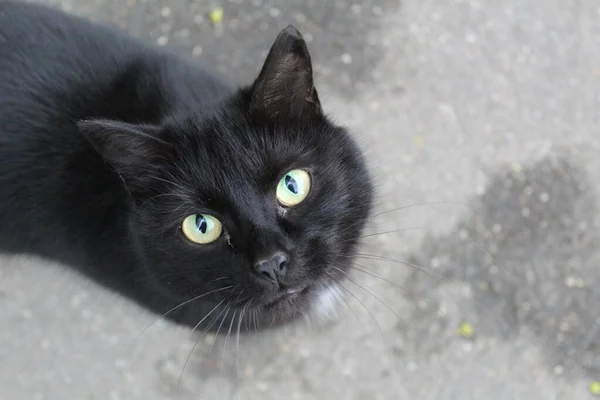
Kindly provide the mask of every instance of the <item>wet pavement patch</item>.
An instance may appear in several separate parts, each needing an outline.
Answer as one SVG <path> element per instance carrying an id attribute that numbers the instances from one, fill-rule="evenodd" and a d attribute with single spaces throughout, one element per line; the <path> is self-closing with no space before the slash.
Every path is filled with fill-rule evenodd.
<path id="1" fill-rule="evenodd" d="M 598 232 L 597 201 L 585 173 L 569 158 L 551 157 L 527 167 L 515 165 L 494 176 L 484 194 L 472 201 L 472 214 L 459 223 L 447 236 L 426 238 L 411 262 L 434 270 L 447 279 L 434 279 L 416 270 L 402 286 L 409 288 L 416 307 L 409 327 L 400 326 L 398 330 L 415 337 L 431 337 L 450 329 L 449 324 L 458 323 L 440 313 L 440 305 L 444 300 L 434 295 L 444 286 L 460 285 L 459 312 L 470 333 L 509 340 L 526 330 L 534 334 L 551 370 L 557 374 L 581 373 L 596 378 L 600 372 L 600 268 L 600 242 Z M 433 351 L 444 345 L 433 339 L 430 346 L 423 349 Z"/>

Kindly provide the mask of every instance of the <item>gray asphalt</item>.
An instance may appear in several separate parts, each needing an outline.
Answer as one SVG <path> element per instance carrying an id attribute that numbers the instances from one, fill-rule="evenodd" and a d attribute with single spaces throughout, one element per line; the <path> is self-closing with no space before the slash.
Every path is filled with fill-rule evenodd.
<path id="1" fill-rule="evenodd" d="M 369 233 L 394 232 L 366 237 L 359 269 L 345 286 L 336 321 L 311 325 L 301 324 L 266 334 L 235 339 L 204 337 L 197 343 L 186 329 L 161 321 L 143 330 L 157 318 L 57 265 L 28 257 L 0 258 L 0 398 L 4 400 L 39 399 L 335 399 L 528 400 L 591 399 L 590 384 L 600 378 L 600 239 L 597 189 L 600 176 L 598 128 L 599 78 L 600 8 L 594 0 L 506 0 L 490 1 L 442 0 L 366 1 L 236 0 L 217 2 L 184 0 L 60 0 L 54 3 L 75 13 L 117 24 L 133 34 L 173 47 L 210 63 L 237 82 L 252 78 L 277 31 L 292 22 L 306 35 L 316 66 L 317 82 L 324 108 L 338 121 L 351 127 L 364 147 L 378 180 L 378 213 L 371 221 Z M 224 7 L 224 21 L 217 30 L 206 15 L 217 4 Z M 461 322 L 475 329 L 471 338 L 457 332 Z"/>

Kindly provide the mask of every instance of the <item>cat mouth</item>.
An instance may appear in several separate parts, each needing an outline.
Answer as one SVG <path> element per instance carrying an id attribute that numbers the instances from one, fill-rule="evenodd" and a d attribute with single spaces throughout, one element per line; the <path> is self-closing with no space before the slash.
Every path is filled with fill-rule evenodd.
<path id="1" fill-rule="evenodd" d="M 279 291 L 275 296 L 270 298 L 263 306 L 268 309 L 276 306 L 283 303 L 287 303 L 292 302 L 305 295 L 309 292 L 309 286 L 295 286 L 297 287 L 286 288 Z"/>

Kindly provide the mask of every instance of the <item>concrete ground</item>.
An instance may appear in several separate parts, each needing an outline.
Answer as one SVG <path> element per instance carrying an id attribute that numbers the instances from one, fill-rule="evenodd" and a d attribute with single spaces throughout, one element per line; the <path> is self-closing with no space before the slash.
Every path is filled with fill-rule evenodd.
<path id="1" fill-rule="evenodd" d="M 2 258 L 0 273 L 0 400 L 50 399 L 238 399 L 559 400 L 592 398 L 590 383 L 600 379 L 600 249 L 598 182 L 600 178 L 598 103 L 600 95 L 600 7 L 595 0 L 500 0 L 496 1 L 458 0 L 220 0 L 59 0 L 55 3 L 72 12 L 115 23 L 131 32 L 206 60 L 239 82 L 252 78 L 277 31 L 292 22 L 306 35 L 316 65 L 318 86 L 325 109 L 356 132 L 378 177 L 378 214 L 371 221 L 370 232 L 399 231 L 367 237 L 359 264 L 370 273 L 355 271 L 354 283 L 347 281 L 337 323 L 290 326 L 280 331 L 236 339 L 205 337 L 197 343 L 186 329 L 160 321 L 143 331 L 156 317 L 56 265 L 30 258 Z M 224 8 L 223 25 L 216 30 L 206 15 L 217 4 Z"/>

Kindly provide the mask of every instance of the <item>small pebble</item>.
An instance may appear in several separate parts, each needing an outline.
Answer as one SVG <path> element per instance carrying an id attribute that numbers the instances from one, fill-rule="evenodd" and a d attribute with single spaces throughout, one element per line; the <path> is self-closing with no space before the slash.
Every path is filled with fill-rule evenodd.
<path id="1" fill-rule="evenodd" d="M 281 11 L 277 8 L 273 7 L 269 9 L 269 15 L 273 18 L 277 18 L 279 15 L 280 17 Z"/>
<path id="2" fill-rule="evenodd" d="M 418 365 L 414 362 L 413 361 L 409 361 L 406 366 L 407 370 L 412 372 L 418 369 Z"/>
<path id="3" fill-rule="evenodd" d="M 165 18 L 168 18 L 171 14 L 171 9 L 168 7 L 164 7 L 161 11 L 161 16 Z"/>
<path id="4" fill-rule="evenodd" d="M 544 192 L 540 194 L 539 199 L 542 203 L 547 203 L 549 199 L 549 194 L 545 192 Z"/>
<path id="5" fill-rule="evenodd" d="M 192 54 L 194 57 L 198 57 L 202 54 L 203 50 L 204 49 L 200 46 L 195 46 L 192 50 Z"/>
<path id="6" fill-rule="evenodd" d="M 245 367 L 244 371 L 244 375 L 249 378 L 253 377 L 255 373 L 254 370 L 255 369 L 251 366 L 249 365 Z"/>
<path id="7" fill-rule="evenodd" d="M 567 276 L 565 279 L 565 285 L 570 288 L 580 288 L 584 287 L 585 283 L 583 279 L 572 276 Z"/>
<path id="8" fill-rule="evenodd" d="M 289 353 L 291 350 L 290 346 L 286 344 L 280 346 L 280 352 L 283 353 Z"/>
<path id="9" fill-rule="evenodd" d="M 341 55 L 340 60 L 345 64 L 351 64 L 352 62 L 352 57 L 349 53 L 345 53 Z"/>
<path id="10" fill-rule="evenodd" d="M 206 335 L 204 338 L 204 342 L 209 345 L 213 345 L 215 343 L 216 339 L 215 335 L 211 334 L 206 334 Z"/>
<path id="11" fill-rule="evenodd" d="M 223 22 L 224 11 L 222 7 L 215 7 L 217 8 L 213 9 L 209 15 L 210 20 L 215 24 L 219 24 Z"/>
<path id="12" fill-rule="evenodd" d="M 414 144 L 418 146 L 422 146 L 424 142 L 424 141 L 423 137 L 419 136 L 415 136 L 413 140 L 414 140 Z"/>
<path id="13" fill-rule="evenodd" d="M 472 338 L 474 335 L 474 329 L 472 325 L 468 322 L 464 322 L 459 325 L 458 332 L 462 337 L 467 338 Z"/>
<path id="14" fill-rule="evenodd" d="M 167 36 L 160 36 L 156 41 L 159 46 L 164 46 L 168 44 L 169 40 Z"/>
<path id="15" fill-rule="evenodd" d="M 594 381 L 590 383 L 589 389 L 592 394 L 597 396 L 600 395 L 600 382 L 598 381 Z"/>

